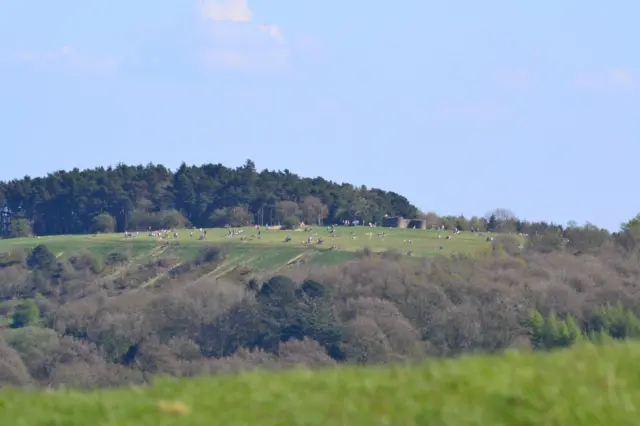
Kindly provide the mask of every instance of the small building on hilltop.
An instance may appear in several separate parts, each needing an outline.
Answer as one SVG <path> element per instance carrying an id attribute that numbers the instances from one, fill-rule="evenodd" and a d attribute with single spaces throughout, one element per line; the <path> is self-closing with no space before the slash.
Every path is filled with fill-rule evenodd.
<path id="1" fill-rule="evenodd" d="M 383 218 L 382 223 L 382 227 L 397 228 L 405 228 L 422 229 L 426 229 L 426 221 L 421 219 L 407 219 L 400 216 L 396 216 L 394 217 L 387 217 Z"/>

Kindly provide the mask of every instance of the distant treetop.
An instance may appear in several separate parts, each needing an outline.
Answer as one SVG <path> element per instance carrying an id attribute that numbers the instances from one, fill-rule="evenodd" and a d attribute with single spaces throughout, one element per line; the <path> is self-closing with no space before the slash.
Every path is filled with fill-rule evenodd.
<path id="1" fill-rule="evenodd" d="M 129 229 L 166 224 L 178 225 L 189 224 L 199 227 L 223 226 L 231 222 L 238 224 L 275 224 L 292 215 L 311 223 L 332 223 L 356 219 L 362 222 L 380 222 L 385 214 L 412 218 L 419 214 L 418 209 L 403 196 L 393 192 L 332 182 L 321 177 L 304 178 L 287 171 L 257 171 L 253 161 L 247 160 L 242 167 L 231 168 L 218 164 L 207 164 L 200 166 L 189 166 L 183 163 L 175 172 L 161 165 L 131 166 L 120 164 L 114 167 L 52 172 L 45 177 L 28 177 L 0 183 L 0 236 L 19 236 L 14 233 L 43 235 L 88 233 L 111 228 L 108 214 L 113 218 L 114 229 L 119 232 Z M 11 233 L 11 223 L 19 224 L 20 228 Z M 25 223 L 31 223 L 30 229 L 25 229 Z"/>

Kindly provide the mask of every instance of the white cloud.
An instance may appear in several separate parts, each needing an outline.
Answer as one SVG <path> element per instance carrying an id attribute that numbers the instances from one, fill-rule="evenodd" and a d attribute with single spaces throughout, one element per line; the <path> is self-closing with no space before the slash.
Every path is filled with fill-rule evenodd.
<path id="1" fill-rule="evenodd" d="M 216 21 L 250 22 L 252 19 L 252 12 L 249 7 L 246 0 L 203 0 L 201 6 L 202 14 L 207 18 Z"/>
<path id="2" fill-rule="evenodd" d="M 623 69 L 612 69 L 603 73 L 580 74 L 575 78 L 574 83 L 575 86 L 581 89 L 596 90 L 613 90 L 626 92 L 640 89 L 640 78 L 634 75 L 631 71 Z"/>
<path id="3" fill-rule="evenodd" d="M 208 22 L 206 30 L 209 45 L 201 51 L 202 57 L 205 64 L 214 68 L 227 68 L 248 70 L 252 71 L 282 69 L 286 66 L 290 54 L 280 27 L 275 24 L 254 24 L 253 13 L 248 4 L 247 0 L 200 0 L 200 14 Z"/>
<path id="4" fill-rule="evenodd" d="M 276 25 L 271 24 L 269 25 L 263 25 L 259 26 L 259 30 L 260 30 L 268 34 L 269 36 L 279 40 L 283 40 L 283 36 L 281 31 L 279 27 Z"/>
<path id="5" fill-rule="evenodd" d="M 55 69 L 60 69 L 68 71 L 98 74 L 107 74 L 116 71 L 119 65 L 119 61 L 114 57 L 91 55 L 85 54 L 70 46 L 64 46 L 59 48 L 46 51 L 20 50 L 4 56 L 5 62 L 27 64 L 40 68 Z"/>

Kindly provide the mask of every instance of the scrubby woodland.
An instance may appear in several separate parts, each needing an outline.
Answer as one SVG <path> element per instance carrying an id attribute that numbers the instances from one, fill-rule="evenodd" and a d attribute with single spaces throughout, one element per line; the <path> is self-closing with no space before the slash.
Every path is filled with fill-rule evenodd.
<path id="1" fill-rule="evenodd" d="M 640 216 L 623 225 L 614 235 L 593 225 L 563 227 L 544 223 L 533 224 L 517 220 L 512 214 L 496 212 L 487 218 L 441 218 L 431 212 L 425 217 L 444 226 L 480 226 L 498 231 L 531 233 L 524 249 L 506 232 L 494 238 L 491 252 L 408 261 L 397 253 L 361 253 L 358 259 L 339 266 L 290 269 L 279 275 L 254 279 L 193 280 L 226 258 L 225 247 L 207 246 L 195 260 L 171 271 L 168 280 L 145 289 L 136 285 L 147 270 L 164 266 L 162 257 L 123 277 L 116 272 L 129 260 L 126 252 L 114 252 L 101 259 L 88 251 L 58 258 L 44 245 L 0 255 L 0 315 L 7 319 L 0 333 L 0 381 L 1 385 L 99 387 L 148 382 L 158 375 L 190 376 L 258 368 L 281 369 L 296 365 L 374 364 L 420 360 L 430 357 L 450 357 L 472 352 L 493 353 L 509 348 L 543 350 L 567 346 L 577 341 L 636 338 L 640 333 Z M 174 175 L 162 168 L 122 168 L 109 171 L 58 173 L 41 180 L 29 179 L 2 184 L 7 208 L 14 220 L 26 220 L 35 232 L 88 232 L 93 214 L 110 213 L 122 229 L 135 213 L 158 214 L 172 208 L 196 225 L 219 209 L 232 209 L 254 200 L 243 192 L 273 183 L 273 193 L 288 194 L 274 201 L 304 202 L 306 196 L 318 196 L 328 208 L 327 221 L 340 220 L 340 202 L 349 209 L 348 197 L 381 197 L 371 210 L 410 215 L 414 208 L 400 195 L 331 184 L 322 180 L 304 180 L 285 173 L 261 172 L 250 185 L 228 186 L 215 194 L 197 185 L 218 181 L 204 178 L 218 169 L 222 182 L 237 182 L 245 169 L 182 168 Z M 259 203 L 248 209 L 253 216 L 277 214 Z M 152 170 L 163 170 L 164 179 L 134 179 L 121 176 L 156 175 Z M 177 185 L 192 185 L 194 199 L 183 200 L 187 190 L 176 190 Z M 91 184 L 103 200 L 102 210 L 95 206 L 100 198 L 89 199 Z M 103 192 L 111 184 L 121 199 Z M 124 210 L 118 199 L 132 203 Z M 238 187 L 237 196 L 224 193 Z"/>

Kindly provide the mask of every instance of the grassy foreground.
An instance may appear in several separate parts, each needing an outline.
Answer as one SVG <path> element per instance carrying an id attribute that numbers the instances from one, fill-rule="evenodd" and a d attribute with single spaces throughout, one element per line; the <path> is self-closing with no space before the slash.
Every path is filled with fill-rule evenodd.
<path id="1" fill-rule="evenodd" d="M 473 425 L 635 425 L 639 423 L 640 395 L 640 344 L 620 343 L 600 347 L 588 346 L 547 354 L 511 353 L 494 357 L 475 357 L 411 366 L 375 368 L 344 368 L 313 372 L 301 370 L 279 373 L 247 373 L 237 376 L 174 381 L 158 381 L 151 387 L 88 392 L 60 391 L 53 392 L 5 390 L 0 392 L 0 425 L 116 425 L 120 426 L 213 425 L 446 425 L 450 426 Z"/>

